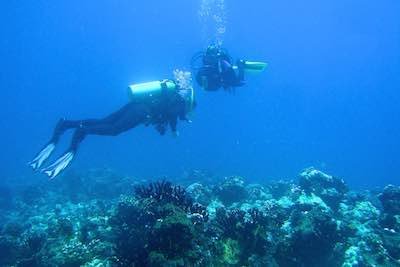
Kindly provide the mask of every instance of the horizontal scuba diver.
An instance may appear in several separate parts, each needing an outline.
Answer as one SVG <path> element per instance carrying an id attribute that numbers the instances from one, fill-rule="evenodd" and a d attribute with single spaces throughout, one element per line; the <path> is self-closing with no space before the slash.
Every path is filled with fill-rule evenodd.
<path id="1" fill-rule="evenodd" d="M 244 85 L 244 74 L 248 72 L 262 72 L 266 67 L 266 63 L 243 60 L 238 60 L 234 66 L 232 59 L 226 50 L 216 45 L 209 45 L 205 52 L 199 52 L 192 58 L 191 65 L 192 68 L 196 73 L 195 77 L 198 84 L 204 89 L 208 91 L 216 91 L 222 88 L 227 91 L 232 91 L 235 87 L 240 87 Z"/>
<path id="2" fill-rule="evenodd" d="M 146 126 L 153 125 L 160 134 L 163 136 L 169 127 L 175 135 L 177 132 L 177 124 L 178 120 L 189 121 L 187 115 L 193 110 L 195 105 L 193 88 L 191 84 L 191 73 L 174 70 L 175 80 L 167 80 L 144 83 L 129 86 L 129 90 L 131 101 L 117 111 L 102 119 L 68 120 L 64 119 L 60 119 L 55 128 L 51 139 L 29 164 L 34 170 L 38 170 L 49 157 L 54 150 L 62 134 L 69 129 L 75 129 L 70 145 L 66 152 L 51 165 L 41 170 L 44 173 L 51 179 L 58 175 L 70 164 L 77 152 L 78 147 L 85 137 L 89 135 L 115 136 L 131 129 L 141 124 Z"/>

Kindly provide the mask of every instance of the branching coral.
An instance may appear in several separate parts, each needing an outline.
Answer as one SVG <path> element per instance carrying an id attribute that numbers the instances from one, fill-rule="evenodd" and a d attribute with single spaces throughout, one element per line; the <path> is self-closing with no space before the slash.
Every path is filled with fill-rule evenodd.
<path id="1" fill-rule="evenodd" d="M 135 194 L 137 198 L 144 199 L 151 199 L 158 202 L 172 203 L 180 207 L 185 210 L 189 210 L 193 204 L 193 200 L 189 196 L 184 188 L 178 185 L 172 185 L 172 183 L 167 181 L 162 181 L 158 182 L 154 182 L 147 185 L 143 185 L 135 187 Z"/>
<path id="2" fill-rule="evenodd" d="M 238 263 L 248 265 L 251 257 L 255 255 L 263 257 L 266 254 L 268 245 L 267 234 L 268 219 L 264 213 L 257 209 L 255 208 L 246 211 L 235 209 L 228 211 L 221 209 L 217 209 L 216 222 L 222 242 L 218 243 L 223 247 L 222 251 L 226 252 L 226 244 L 234 242 L 240 248 L 238 254 Z M 222 264 L 230 263 L 228 262 L 223 262 Z M 222 258 L 226 258 L 223 254 Z"/>
<path id="3" fill-rule="evenodd" d="M 150 185 L 135 187 L 135 199 L 126 199 L 119 203 L 113 222 L 116 234 L 117 246 L 117 254 L 119 261 L 125 266 L 159 266 L 161 261 L 172 266 L 192 265 L 197 262 L 201 261 L 203 257 L 200 250 L 196 249 L 202 241 L 203 228 L 202 226 L 208 219 L 208 215 L 205 208 L 201 205 L 193 202 L 183 187 L 175 185 L 169 182 L 163 181 L 148 184 Z"/>

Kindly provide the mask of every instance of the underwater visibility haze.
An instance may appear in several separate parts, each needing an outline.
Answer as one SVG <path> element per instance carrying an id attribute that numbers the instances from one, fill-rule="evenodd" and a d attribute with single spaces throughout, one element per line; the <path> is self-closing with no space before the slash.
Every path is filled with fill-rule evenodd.
<path id="1" fill-rule="evenodd" d="M 374 1 L 264 1 L 194 0 L 104 1 L 5 1 L 0 7 L 0 84 L 1 88 L 0 145 L 0 266 L 400 266 L 400 137 L 400 2 L 392 0 Z M 27 165 L 48 141 L 59 118 L 75 120 L 103 118 L 130 102 L 127 91 L 129 85 L 176 78 L 177 69 L 191 74 L 196 102 L 187 122 L 178 121 L 176 137 L 169 129 L 162 137 L 153 126 L 140 125 L 117 136 L 87 135 L 67 170 L 51 181 L 40 170 L 35 172 Z M 206 91 L 198 81 L 191 60 L 211 45 L 225 49 L 235 65 L 247 61 L 267 62 L 266 69 L 258 73 L 245 73 L 243 86 L 237 86 L 232 90 Z M 66 132 L 43 168 L 52 163 L 68 148 L 72 133 Z"/>

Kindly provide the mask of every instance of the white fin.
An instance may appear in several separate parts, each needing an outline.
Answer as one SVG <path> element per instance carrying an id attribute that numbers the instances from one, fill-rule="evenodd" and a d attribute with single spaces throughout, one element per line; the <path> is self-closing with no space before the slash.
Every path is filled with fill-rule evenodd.
<path id="1" fill-rule="evenodd" d="M 42 149 L 36 157 L 30 162 L 28 164 L 35 170 L 41 167 L 41 166 L 44 162 L 51 154 L 54 151 L 55 145 L 54 143 L 51 143 L 46 146 L 46 147 Z"/>
<path id="2" fill-rule="evenodd" d="M 48 167 L 42 170 L 42 172 L 49 176 L 50 180 L 54 178 L 69 165 L 72 160 L 74 156 L 74 153 L 72 152 L 68 152 L 59 158 L 58 160 Z"/>

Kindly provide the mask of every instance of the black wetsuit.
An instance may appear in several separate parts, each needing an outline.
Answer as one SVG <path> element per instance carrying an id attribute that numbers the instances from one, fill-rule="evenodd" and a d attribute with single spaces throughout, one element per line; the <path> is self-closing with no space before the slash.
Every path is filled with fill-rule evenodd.
<path id="1" fill-rule="evenodd" d="M 176 132 L 177 123 L 178 119 L 182 120 L 186 120 L 185 102 L 176 92 L 168 92 L 156 99 L 151 99 L 146 101 L 142 98 L 138 97 L 134 99 L 117 111 L 104 118 L 100 119 L 70 120 L 62 119 L 58 122 L 50 142 L 56 144 L 61 136 L 66 130 L 75 129 L 70 146 L 68 150 L 75 153 L 79 145 L 87 135 L 95 135 L 114 136 L 129 130 L 141 124 L 147 125 L 154 125 L 158 132 L 163 136 L 169 126 L 173 132 Z"/>
<path id="2" fill-rule="evenodd" d="M 196 74 L 196 80 L 200 86 L 209 91 L 215 91 L 223 87 L 226 90 L 231 90 L 236 87 L 242 86 L 244 83 L 243 67 L 241 61 L 237 61 L 237 70 L 236 72 L 230 58 L 225 52 L 221 51 L 215 54 L 205 54 L 202 59 L 203 64 Z"/>

